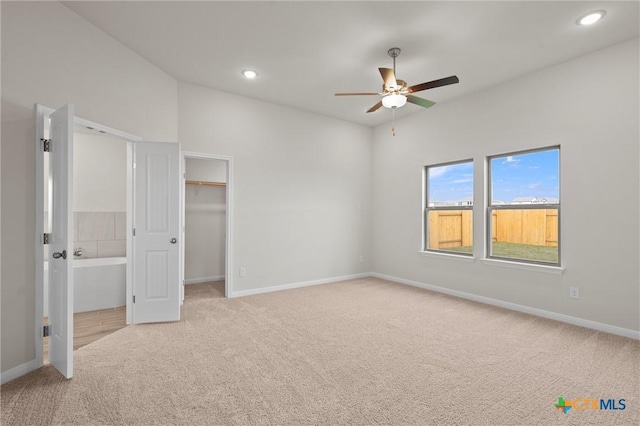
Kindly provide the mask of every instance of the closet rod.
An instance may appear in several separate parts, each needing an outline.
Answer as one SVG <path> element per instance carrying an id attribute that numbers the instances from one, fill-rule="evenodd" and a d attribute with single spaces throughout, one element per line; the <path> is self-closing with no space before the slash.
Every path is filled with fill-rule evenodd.
<path id="1" fill-rule="evenodd" d="M 190 185 L 211 186 L 226 186 L 226 182 L 216 182 L 196 181 L 188 180 L 187 179 L 186 184 Z"/>

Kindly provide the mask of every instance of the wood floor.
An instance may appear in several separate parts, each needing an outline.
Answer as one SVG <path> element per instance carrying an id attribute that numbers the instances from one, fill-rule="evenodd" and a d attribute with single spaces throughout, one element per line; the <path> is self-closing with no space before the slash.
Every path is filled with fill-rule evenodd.
<path id="1" fill-rule="evenodd" d="M 73 349 L 76 350 L 81 347 L 93 342 L 126 326 L 126 307 L 123 306 L 114 308 L 80 313 L 74 314 L 74 330 Z M 48 338 L 44 338 L 43 355 L 44 362 L 48 362 Z M 45 323 L 48 323 L 48 318 L 45 318 Z"/>
<path id="2" fill-rule="evenodd" d="M 114 308 L 74 314 L 74 333 L 73 350 L 77 349 L 125 327 L 126 325 L 126 307 L 123 306 Z M 225 281 L 216 281 L 196 284 L 192 284 L 185 286 L 185 299 L 223 298 Z M 48 338 L 43 338 L 43 359 L 46 364 L 48 361 Z M 44 318 L 44 323 L 48 324 L 48 318 Z"/>

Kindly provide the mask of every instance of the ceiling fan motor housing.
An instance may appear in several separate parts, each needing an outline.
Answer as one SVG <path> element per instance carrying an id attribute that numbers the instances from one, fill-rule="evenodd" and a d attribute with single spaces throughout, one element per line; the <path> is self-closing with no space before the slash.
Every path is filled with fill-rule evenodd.
<path id="1" fill-rule="evenodd" d="M 406 82 L 404 80 L 396 79 L 397 86 L 393 89 L 389 90 L 390 89 L 385 87 L 385 84 L 382 85 L 382 92 L 386 94 L 397 93 L 402 93 L 406 92 L 407 86 Z"/>

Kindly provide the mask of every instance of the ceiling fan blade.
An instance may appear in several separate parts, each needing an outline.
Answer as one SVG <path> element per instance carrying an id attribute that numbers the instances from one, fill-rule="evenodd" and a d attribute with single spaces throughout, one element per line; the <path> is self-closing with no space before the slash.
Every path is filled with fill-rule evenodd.
<path id="1" fill-rule="evenodd" d="M 428 108 L 436 104 L 435 103 L 435 102 L 422 98 L 412 95 L 407 95 L 407 101 L 414 104 L 421 106 L 425 108 Z"/>
<path id="2" fill-rule="evenodd" d="M 350 96 L 367 95 L 380 95 L 380 93 L 374 92 L 368 92 L 364 93 L 335 93 L 335 96 Z"/>
<path id="3" fill-rule="evenodd" d="M 393 89 L 397 88 L 398 85 L 393 70 L 388 68 L 379 68 L 379 71 L 384 81 L 384 85 L 385 89 Z"/>
<path id="4" fill-rule="evenodd" d="M 368 113 L 375 112 L 377 110 L 382 106 L 382 101 L 380 101 L 377 103 L 366 112 Z"/>
<path id="5" fill-rule="evenodd" d="M 459 80 L 457 76 L 452 76 L 444 78 L 412 86 L 407 89 L 409 93 L 413 93 L 425 90 L 453 84 L 459 83 Z"/>

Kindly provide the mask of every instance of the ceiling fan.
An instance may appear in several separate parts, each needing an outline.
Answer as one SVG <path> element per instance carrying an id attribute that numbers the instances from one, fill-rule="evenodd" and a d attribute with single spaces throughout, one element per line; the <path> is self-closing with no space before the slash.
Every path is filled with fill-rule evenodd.
<path id="1" fill-rule="evenodd" d="M 369 113 L 376 111 L 383 106 L 387 108 L 399 108 L 403 106 L 408 102 L 427 108 L 433 106 L 435 102 L 412 95 L 414 93 L 429 89 L 436 88 L 460 82 L 457 76 L 452 76 L 408 87 L 405 81 L 396 79 L 395 74 L 395 68 L 396 58 L 401 52 L 400 48 L 395 47 L 388 50 L 389 56 L 393 58 L 393 69 L 385 68 L 379 68 L 379 71 L 384 81 L 381 92 L 349 93 L 336 93 L 335 96 L 379 95 L 383 98 L 366 112 Z"/>

